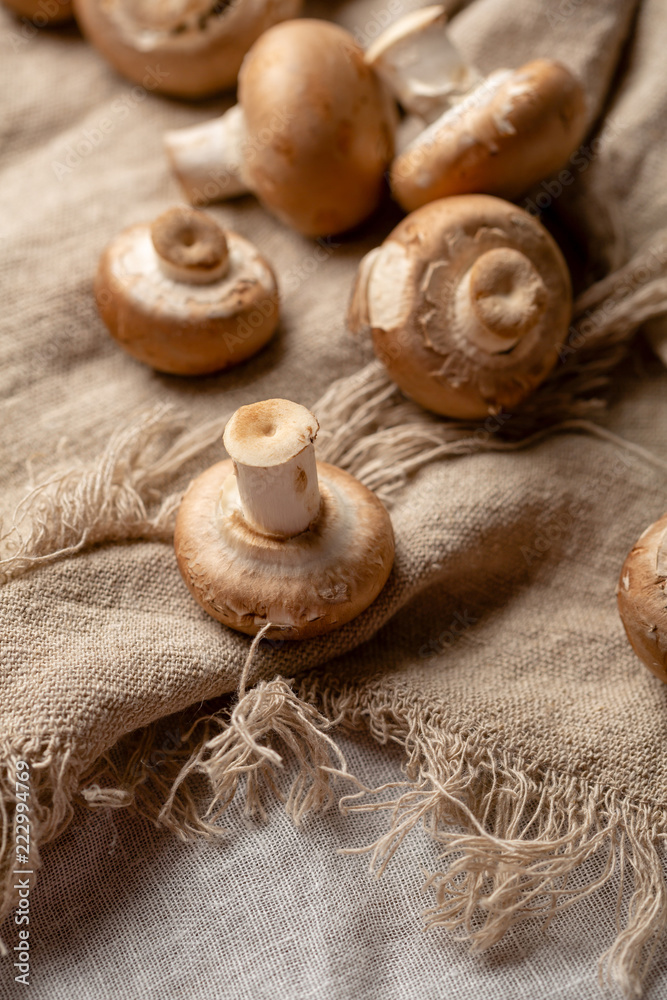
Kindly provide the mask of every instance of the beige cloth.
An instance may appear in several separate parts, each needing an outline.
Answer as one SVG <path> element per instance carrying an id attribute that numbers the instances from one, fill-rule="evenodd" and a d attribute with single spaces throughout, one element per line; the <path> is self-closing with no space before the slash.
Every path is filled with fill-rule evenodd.
<path id="1" fill-rule="evenodd" d="M 160 150 L 163 129 L 202 120 L 226 105 L 218 100 L 194 108 L 128 87 L 68 30 L 24 38 L 3 13 L 6 88 L 2 279 L 3 509 L 8 517 L 25 490 L 26 463 L 35 482 L 58 469 L 67 476 L 31 498 L 29 518 L 7 539 L 7 582 L 0 591 L 3 653 L 1 720 L 5 800 L 10 806 L 16 758 L 32 762 L 34 851 L 66 824 L 77 794 L 93 805 L 137 805 L 177 830 L 209 833 L 184 773 L 171 799 L 170 786 L 181 765 L 204 772 L 224 800 L 248 763 L 256 776 L 273 762 L 239 732 L 282 749 L 272 730 L 292 734 L 305 768 L 291 804 L 295 815 L 330 798 L 323 765 L 340 760 L 322 735 L 326 718 L 406 746 L 409 785 L 384 795 L 397 805 L 374 851 L 381 865 L 401 835 L 423 820 L 451 854 L 433 883 L 431 923 L 464 929 L 486 947 L 533 908 L 545 915 L 592 890 L 575 875 L 594 852 L 603 859 L 601 883 L 623 865 L 634 884 L 622 905 L 611 970 L 627 988 L 640 980 L 653 938 L 664 924 L 665 892 L 658 846 L 665 832 L 664 689 L 632 655 L 615 611 L 614 586 L 624 555 L 643 527 L 663 512 L 667 491 L 664 377 L 653 369 L 645 377 L 644 428 L 622 403 L 610 412 L 615 430 L 650 445 L 652 455 L 571 430 L 509 454 L 499 449 L 565 417 L 596 414 L 582 399 L 601 384 L 637 324 L 664 308 L 666 256 L 657 235 L 667 225 L 663 181 L 665 86 L 657 53 L 667 31 L 659 1 L 573 4 L 475 0 L 452 22 L 454 38 L 484 69 L 545 54 L 560 58 L 579 73 L 589 92 L 591 124 L 607 111 L 605 141 L 548 203 L 548 211 L 567 246 L 578 291 L 632 258 L 634 263 L 583 295 L 566 360 L 535 402 L 496 433 L 483 428 L 461 434 L 385 391 L 384 375 L 363 361 L 344 330 L 344 307 L 360 255 L 384 237 L 398 216 L 391 208 L 353 237 L 314 244 L 283 229 L 248 198 L 215 211 L 218 218 L 254 239 L 276 266 L 283 294 L 282 327 L 271 346 L 236 372 L 198 381 L 157 376 L 117 351 L 95 315 L 90 282 L 98 252 L 121 226 L 153 216 L 180 197 Z M 198 726 L 190 739 L 169 740 L 159 728 L 132 732 L 191 705 L 189 723 L 222 706 L 201 703 L 236 691 L 250 642 L 209 620 L 188 597 L 168 543 L 179 492 L 192 475 L 221 456 L 219 436 L 225 417 L 244 402 L 284 394 L 316 408 L 322 422 L 321 453 L 349 467 L 390 501 L 398 546 L 395 570 L 377 604 L 337 634 L 297 646 L 262 643 L 254 653 L 247 696 L 231 721 Z M 362 39 L 372 33 L 373 4 L 349 2 L 334 13 Z M 186 411 L 190 436 L 175 438 L 161 403 Z M 260 802 L 260 786 L 251 779 L 247 801 Z M 9 868 L 5 904 L 17 902 Z M 300 702 L 277 677 L 294 678 Z M 540 186 L 525 197 L 540 206 Z M 335 377 L 345 380 L 321 399 Z M 377 806 L 369 795 L 354 805 Z"/>

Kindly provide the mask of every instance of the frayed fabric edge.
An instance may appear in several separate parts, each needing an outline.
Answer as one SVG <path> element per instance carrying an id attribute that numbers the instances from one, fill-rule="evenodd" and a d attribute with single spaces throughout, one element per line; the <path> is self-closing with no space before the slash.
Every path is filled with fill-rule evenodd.
<path id="1" fill-rule="evenodd" d="M 169 406 L 160 405 L 142 414 L 112 435 L 97 459 L 88 465 L 74 465 L 32 487 L 15 510 L 11 523 L 0 530 L 0 585 L 34 567 L 46 564 L 103 543 L 134 539 L 169 541 L 172 537 L 176 513 L 181 499 L 181 492 L 168 493 L 165 487 L 179 473 L 183 466 L 221 438 L 226 419 L 219 419 L 184 432 L 186 419 Z"/>
<path id="2" fill-rule="evenodd" d="M 359 790 L 340 799 L 342 813 L 386 812 L 389 828 L 375 842 L 345 853 L 369 855 L 369 870 L 380 877 L 407 836 L 421 826 L 441 847 L 442 868 L 427 875 L 423 889 L 434 892 L 434 903 L 423 914 L 426 930 L 442 927 L 468 941 L 476 952 L 494 947 L 513 925 L 528 919 L 539 920 L 545 928 L 557 915 L 612 883 L 617 885 L 615 939 L 599 960 L 600 986 L 615 982 L 627 997 L 641 997 L 646 975 L 667 927 L 667 893 L 662 850 L 667 832 L 667 810 L 648 803 L 633 803 L 617 790 L 523 760 L 475 734 L 449 731 L 435 710 L 406 689 L 393 689 L 381 682 L 371 691 L 345 687 L 333 692 L 313 676 L 301 685 L 300 696 L 315 702 L 322 713 L 350 730 L 367 729 L 378 743 L 397 743 L 406 751 L 405 780 L 373 789 L 356 782 Z M 579 877 L 584 863 L 596 856 L 600 873 L 587 884 Z"/>
<path id="3" fill-rule="evenodd" d="M 332 801 L 331 777 L 348 772 L 328 731 L 338 720 L 358 715 L 358 706 L 319 711 L 310 698 L 297 697 L 287 681 L 277 677 L 244 694 L 229 724 L 217 717 L 197 721 L 198 731 L 165 756 L 164 767 L 151 770 L 143 759 L 153 743 L 157 723 L 142 731 L 132 755 L 132 768 L 119 771 L 108 754 L 91 769 L 100 785 L 83 779 L 71 746 L 26 744 L 2 747 L 0 779 L 0 919 L 15 906 L 12 857 L 17 798 L 12 768 L 21 759 L 31 764 L 31 866 L 37 872 L 40 847 L 67 827 L 77 790 L 90 807 L 117 808 L 132 806 L 183 836 L 219 834 L 217 821 L 245 776 L 248 782 L 246 809 L 261 813 L 260 787 L 266 783 L 283 796 L 272 777 L 280 758 L 262 739 L 281 738 L 301 766 L 285 802 L 295 821 Z M 666 308 L 662 294 L 640 309 L 632 295 L 618 304 L 604 282 L 581 302 L 569 351 L 577 353 L 575 366 L 563 365 L 503 432 L 441 421 L 404 398 L 376 363 L 335 384 L 313 409 L 328 425 L 320 443 L 319 456 L 350 470 L 388 501 L 410 476 L 432 460 L 490 449 L 512 450 L 560 429 L 592 430 L 586 419 L 604 405 L 594 394 L 606 387 L 610 372 L 626 352 L 631 333 L 638 324 Z M 205 451 L 222 433 L 224 418 L 183 434 L 158 454 L 158 443 L 183 427 L 169 407 L 159 407 L 114 435 L 95 464 L 67 470 L 30 490 L 1 541 L 0 583 L 32 568 L 106 542 L 134 539 L 170 540 L 180 495 L 164 489 L 186 462 Z M 495 917 L 497 899 L 519 894 L 510 923 L 541 910 L 537 905 L 526 905 L 520 879 L 535 879 L 535 897 L 547 893 L 549 914 L 562 908 L 561 891 L 550 888 L 562 874 L 533 872 L 527 855 L 508 873 L 491 847 L 514 843 L 513 825 L 523 845 L 535 842 L 539 866 L 561 842 L 535 820 L 531 828 L 540 834 L 528 842 L 520 816 L 509 808 L 528 778 L 517 772 L 515 788 L 507 775 L 488 801 L 501 809 L 501 790 L 507 789 L 508 835 L 490 835 L 472 805 L 461 811 L 472 785 L 457 785 L 448 764 L 420 771 L 407 794 L 428 792 L 432 806 L 407 813 L 408 823 L 394 819 L 386 837 L 368 849 L 376 860 L 391 854 L 396 835 L 427 818 L 440 840 L 439 823 L 475 817 L 480 828 L 466 839 L 449 840 L 445 853 L 459 852 L 477 870 L 464 894 L 448 873 L 435 873 L 433 885 L 441 896 L 430 924 L 465 928 L 480 947 L 492 944 L 501 931 L 501 914 Z M 575 796 L 562 814 L 572 824 L 570 843 L 595 836 L 621 853 L 620 869 L 630 868 L 636 879 L 627 919 L 606 959 L 607 967 L 629 995 L 639 987 L 653 942 L 666 923 L 665 890 L 656 844 L 667 824 L 646 806 L 645 814 L 617 798 L 593 809 L 594 828 L 571 818 L 579 800 Z M 205 817 L 200 815 L 190 784 L 198 776 L 209 780 L 214 796 Z M 414 743 L 415 721 L 406 715 L 393 738 L 409 749 L 414 744 L 428 757 L 427 739 Z M 469 915 L 484 906 L 495 921 L 481 938 Z M 382 711 L 368 711 L 371 734 L 384 740 Z M 401 796 L 385 807 L 398 808 L 397 816 L 411 804 Z M 500 893 L 484 902 L 488 877 Z M 475 765 L 469 746 L 460 762 L 465 769 Z M 462 909 L 451 912 L 451 896 L 463 896 Z M 535 434 L 548 412 L 552 426 Z M 106 782 L 112 773 L 120 779 L 115 785 Z"/>
<path id="4" fill-rule="evenodd" d="M 434 902 L 424 913 L 425 929 L 444 928 L 468 940 L 477 952 L 493 947 L 516 924 L 530 918 L 545 925 L 567 909 L 614 882 L 617 886 L 616 938 L 599 962 L 601 983 L 616 982 L 627 996 L 637 998 L 667 923 L 667 893 L 660 847 L 667 833 L 667 812 L 646 803 L 632 803 L 616 790 L 522 760 L 475 735 L 448 731 L 435 712 L 406 690 L 394 690 L 382 682 L 372 691 L 346 687 L 333 691 L 312 674 L 299 685 L 280 677 L 258 683 L 227 709 L 198 719 L 174 746 L 162 753 L 157 767 L 151 757 L 161 722 L 129 735 L 120 758 L 105 753 L 83 777 L 68 756 L 46 748 L 5 749 L 2 788 L 2 917 L 16 905 L 11 837 L 16 799 L 11 768 L 22 758 L 30 762 L 34 807 L 31 817 L 31 869 L 39 868 L 39 847 L 63 831 L 72 817 L 75 796 L 90 808 L 129 808 L 185 840 L 224 837 L 223 815 L 238 793 L 244 794 L 244 815 L 265 820 L 267 796 L 280 800 L 295 823 L 336 803 L 338 779 L 348 779 L 357 789 L 339 799 L 343 815 L 380 811 L 388 816 L 387 830 L 373 843 L 346 853 L 368 855 L 370 870 L 380 877 L 406 838 L 422 826 L 441 848 L 439 869 L 427 875 L 424 888 L 433 892 Z M 406 752 L 405 780 L 371 789 L 351 775 L 331 732 L 337 727 L 368 732 L 379 744 L 398 743 Z M 598 858 L 598 874 L 587 884 L 577 877 L 586 861 Z"/>
<path id="5" fill-rule="evenodd" d="M 219 821 L 243 784 L 245 816 L 265 820 L 267 795 L 280 800 L 297 827 L 308 813 L 322 811 L 336 803 L 332 778 L 348 776 L 345 759 L 329 733 L 335 724 L 324 717 L 313 705 L 298 698 L 291 681 L 278 676 L 241 693 L 233 708 L 198 718 L 186 733 L 156 757 L 153 750 L 160 742 L 161 720 L 126 736 L 85 771 L 69 750 L 62 752 L 52 746 L 3 747 L 3 769 L 0 775 L 0 925 L 20 902 L 16 889 L 15 828 L 18 820 L 16 774 L 18 761 L 29 764 L 30 883 L 32 888 L 41 865 L 39 848 L 65 831 L 72 818 L 76 801 L 92 809 L 131 809 L 184 840 L 223 837 L 227 832 Z M 208 788 L 209 802 L 202 808 L 202 796 Z M 279 771 L 284 771 L 285 780 L 276 779 Z M 0 940 L 0 953 L 6 954 L 6 947 Z"/>
<path id="6" fill-rule="evenodd" d="M 41 866 L 40 846 L 55 837 L 67 827 L 73 815 L 73 802 L 78 786 L 78 775 L 72 764 L 72 751 L 52 742 L 23 741 L 20 745 L 4 741 L 0 749 L 0 925 L 19 903 L 16 881 L 29 875 L 31 887 Z M 22 830 L 28 829 L 28 841 L 17 853 L 19 823 Z M 20 781 L 18 775 L 23 773 L 27 762 L 29 778 L 27 782 Z M 0 954 L 6 954 L 6 947 L 0 938 Z M 28 857 L 29 864 L 22 864 L 19 857 Z"/>
<path id="7" fill-rule="evenodd" d="M 433 461 L 487 451 L 509 451 L 528 447 L 548 434 L 571 429 L 595 428 L 589 421 L 602 411 L 611 373 L 627 353 L 633 333 L 641 323 L 667 311 L 667 289 L 662 278 L 627 293 L 627 277 L 644 264 L 646 252 L 586 291 L 576 303 L 572 326 L 559 363 L 544 384 L 514 413 L 490 414 L 486 420 L 471 423 L 438 418 L 404 396 L 377 360 L 335 382 L 312 407 L 322 425 L 317 447 L 318 457 L 351 472 L 388 504 L 413 475 Z M 159 405 L 118 430 L 94 462 L 65 469 L 33 487 L 18 506 L 9 526 L 0 525 L 0 584 L 33 568 L 100 544 L 133 539 L 170 541 L 181 494 L 166 489 L 186 464 L 220 440 L 228 415 L 184 432 L 185 419 L 168 406 Z M 165 438 L 173 443 L 160 447 Z"/>

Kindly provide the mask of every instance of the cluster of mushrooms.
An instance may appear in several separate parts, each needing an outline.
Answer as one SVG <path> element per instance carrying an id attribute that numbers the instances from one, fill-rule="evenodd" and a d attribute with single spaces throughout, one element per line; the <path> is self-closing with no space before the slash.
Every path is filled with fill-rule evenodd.
<path id="1" fill-rule="evenodd" d="M 160 371 L 181 375 L 212 374 L 244 361 L 268 343 L 278 323 L 279 291 L 272 267 L 246 238 L 220 227 L 200 206 L 251 193 L 281 222 L 309 238 L 348 232 L 372 215 L 383 198 L 387 176 L 395 201 L 409 214 L 360 264 L 349 304 L 348 327 L 355 336 L 371 340 L 376 354 L 398 386 L 423 407 L 449 418 L 475 420 L 518 406 L 551 372 L 567 332 L 572 304 L 569 272 L 559 248 L 541 223 L 509 201 L 564 164 L 583 139 L 588 122 L 582 86 L 562 64 L 544 58 L 485 77 L 463 59 L 448 37 L 444 7 L 430 5 L 398 19 L 364 52 L 345 29 L 325 21 L 298 17 L 301 0 L 48 0 L 4 0 L 21 15 L 57 21 L 74 14 L 85 35 L 120 73 L 139 84 L 153 66 L 155 89 L 181 98 L 203 97 L 238 83 L 238 103 L 218 119 L 165 135 L 166 153 L 190 205 L 170 209 L 153 222 L 125 229 L 102 253 L 94 285 L 99 312 L 113 338 L 136 359 Z M 175 541 L 178 564 L 191 593 L 211 616 L 242 632 L 300 639 L 320 634 L 351 620 L 379 596 L 395 556 L 391 520 L 379 500 L 349 474 L 314 459 L 317 419 L 298 403 L 273 399 L 241 407 L 227 425 L 223 440 L 230 459 L 213 466 L 191 484 L 179 510 Z M 665 517 L 642 536 L 623 568 L 617 597 L 632 648 L 667 682 L 667 521 Z"/>

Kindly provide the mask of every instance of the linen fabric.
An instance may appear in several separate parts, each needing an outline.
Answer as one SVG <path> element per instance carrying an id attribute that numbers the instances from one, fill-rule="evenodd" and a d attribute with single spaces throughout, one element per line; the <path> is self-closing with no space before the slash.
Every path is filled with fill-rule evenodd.
<path id="1" fill-rule="evenodd" d="M 108 337 L 95 311 L 91 286 L 97 255 L 122 226 L 151 218 L 182 198 L 161 149 L 163 131 L 209 118 L 229 106 L 226 98 L 189 106 L 120 80 L 72 28 L 38 31 L 2 12 L 4 100 L 2 255 L 2 468 L 6 582 L 0 587 L 3 788 L 9 832 L 16 760 L 31 762 L 33 854 L 69 824 L 74 803 L 135 808 L 186 837 L 226 822 L 201 820 L 208 779 L 218 806 L 238 787 L 249 759 L 258 783 L 245 789 L 250 804 L 270 809 L 262 782 L 272 761 L 258 746 L 286 752 L 275 732 L 294 730 L 303 783 L 287 802 L 296 817 L 331 798 L 327 763 L 342 767 L 331 741 L 347 728 L 405 748 L 407 769 L 399 788 L 350 800 L 342 807 L 371 811 L 371 862 L 381 868 L 406 832 L 417 838 L 423 821 L 446 858 L 430 858 L 430 925 L 463 930 L 482 947 L 493 947 L 525 919 L 548 917 L 627 876 L 607 968 L 627 992 L 639 985 L 665 920 L 666 900 L 660 845 L 666 829 L 665 688 L 633 655 L 616 612 L 614 590 L 623 559 L 636 538 L 667 506 L 666 375 L 631 335 L 645 319 L 660 345 L 667 288 L 664 113 L 667 87 L 661 65 L 667 18 L 658 0 L 550 3 L 474 0 L 452 18 L 452 38 L 484 71 L 547 54 L 569 65 L 586 86 L 591 137 L 556 179 L 529 192 L 519 203 L 542 211 L 565 247 L 579 299 L 576 322 L 559 370 L 523 413 L 511 414 L 503 425 L 456 431 L 384 389 L 383 376 L 345 331 L 345 308 L 358 262 L 399 220 L 390 204 L 353 235 L 311 242 L 284 228 L 248 197 L 210 210 L 219 221 L 253 239 L 276 268 L 282 295 L 281 327 L 271 345 L 240 368 L 207 379 L 180 379 L 151 372 L 122 353 Z M 247 671 L 248 699 L 229 722 L 250 642 L 205 617 L 182 584 L 170 543 L 178 497 L 191 477 L 223 456 L 220 434 L 226 418 L 241 404 L 284 395 L 315 408 L 322 424 L 320 454 L 355 471 L 390 503 L 397 544 L 396 565 L 385 590 L 367 613 L 334 634 L 304 644 L 259 643 Z M 367 44 L 386 8 L 352 1 L 305 12 L 334 17 Z M 5 912 L 17 903 L 7 852 L 3 867 Z M 177 739 L 165 742 L 163 718 L 183 712 Z M 610 372 L 614 385 L 607 415 L 589 399 L 609 391 Z M 254 725 L 255 741 L 239 742 L 239 733 Z M 622 371 L 612 365 L 624 356 L 636 360 Z"/>

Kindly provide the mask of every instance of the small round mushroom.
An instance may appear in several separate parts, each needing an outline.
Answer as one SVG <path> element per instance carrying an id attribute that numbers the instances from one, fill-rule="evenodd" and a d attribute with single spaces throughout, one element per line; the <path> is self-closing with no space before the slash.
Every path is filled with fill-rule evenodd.
<path id="1" fill-rule="evenodd" d="M 354 334 L 371 335 L 375 352 L 397 384 L 422 406 L 439 414 L 460 419 L 477 419 L 518 406 L 544 379 L 557 361 L 557 352 L 566 335 L 571 313 L 571 283 L 565 262 L 554 240 L 537 220 L 511 203 L 486 195 L 464 195 L 432 202 L 403 219 L 381 246 L 366 255 L 359 268 L 347 322 Z"/>
<path id="2" fill-rule="evenodd" d="M 390 518 L 379 499 L 351 475 L 327 463 L 316 462 L 313 443 L 320 425 L 307 408 L 285 399 L 272 399 L 241 407 L 227 424 L 223 440 L 231 459 L 215 464 L 191 483 L 179 508 L 175 532 L 175 551 L 181 573 L 194 598 L 210 616 L 237 630 L 253 636 L 270 622 L 274 627 L 265 634 L 274 638 L 303 639 L 328 632 L 351 620 L 373 602 L 385 585 L 394 560 L 394 541 Z"/>
<path id="3" fill-rule="evenodd" d="M 370 216 L 382 196 L 384 175 L 392 156 L 396 107 L 350 34 L 332 23 L 309 19 L 287 21 L 270 29 L 258 40 L 247 55 L 239 77 L 239 105 L 216 121 L 166 134 L 166 146 L 174 169 L 192 204 L 202 204 L 251 190 L 276 217 L 307 236 L 319 236 L 346 231 Z"/>
<path id="4" fill-rule="evenodd" d="M 262 32 L 279 21 L 296 16 L 300 11 L 302 0 L 175 0 L 74 0 L 76 18 L 84 34 L 118 72 L 149 90 L 186 98 L 198 98 L 234 86 L 244 55 Z"/>
<path id="5" fill-rule="evenodd" d="M 581 86 L 566 67 L 552 60 L 538 59 L 516 70 L 497 70 L 447 110 L 410 143 L 395 159 L 391 168 L 390 182 L 395 199 L 408 213 L 437 198 L 466 193 L 483 192 L 511 199 L 519 196 L 533 184 L 562 166 L 583 139 L 587 125 L 584 95 Z"/>
<path id="6" fill-rule="evenodd" d="M 32 21 L 38 26 L 44 26 L 48 24 L 58 24 L 71 19 L 74 13 L 72 0 L 1 0 L 7 7 L 19 15 Z"/>
<path id="7" fill-rule="evenodd" d="M 275 276 L 269 264 L 248 240 L 229 230 L 224 230 L 207 214 L 184 206 L 169 209 L 150 224 L 137 224 L 123 231 L 102 253 L 95 281 L 95 295 L 99 312 L 113 338 L 132 356 L 159 371 L 178 375 L 198 375 L 219 371 L 247 359 L 268 342 L 278 324 L 279 298 Z"/>
<path id="8" fill-rule="evenodd" d="M 636 654 L 653 673 L 663 681 L 667 683 L 667 513 L 646 529 L 630 552 L 621 571 L 617 592 L 619 612 L 628 638 Z"/>

